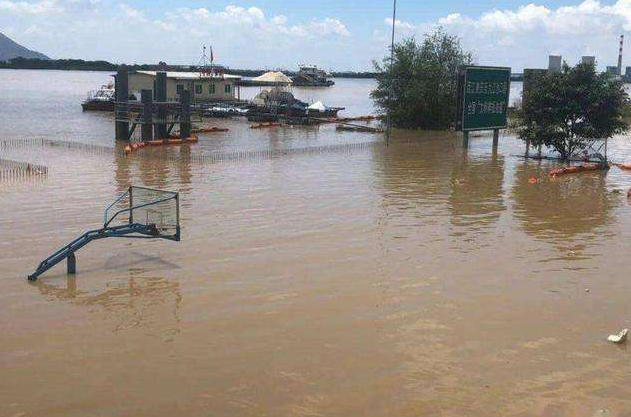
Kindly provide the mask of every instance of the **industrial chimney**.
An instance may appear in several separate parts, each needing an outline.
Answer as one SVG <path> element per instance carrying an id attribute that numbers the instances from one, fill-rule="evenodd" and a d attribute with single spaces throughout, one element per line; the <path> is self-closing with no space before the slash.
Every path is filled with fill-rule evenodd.
<path id="1" fill-rule="evenodd" d="M 617 75 L 620 76 L 622 75 L 622 61 L 623 47 L 624 35 L 621 35 L 620 38 L 620 42 L 619 53 L 617 71 Z"/>

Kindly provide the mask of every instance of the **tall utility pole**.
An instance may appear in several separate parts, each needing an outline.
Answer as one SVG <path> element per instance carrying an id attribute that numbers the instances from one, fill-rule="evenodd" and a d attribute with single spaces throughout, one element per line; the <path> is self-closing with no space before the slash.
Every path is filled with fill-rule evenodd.
<path id="1" fill-rule="evenodd" d="M 620 43 L 618 60 L 617 73 L 618 77 L 622 75 L 622 61 L 623 47 L 624 35 L 621 35 L 620 38 Z"/>
<path id="2" fill-rule="evenodd" d="M 388 99 L 389 105 L 386 117 L 386 146 L 388 146 L 390 137 L 391 130 L 391 126 L 390 109 L 392 105 L 392 100 L 394 93 L 394 74 L 393 70 L 394 56 L 395 30 L 396 20 L 396 0 L 393 0 L 393 6 L 392 29 L 391 39 L 390 74 L 390 90 Z"/>

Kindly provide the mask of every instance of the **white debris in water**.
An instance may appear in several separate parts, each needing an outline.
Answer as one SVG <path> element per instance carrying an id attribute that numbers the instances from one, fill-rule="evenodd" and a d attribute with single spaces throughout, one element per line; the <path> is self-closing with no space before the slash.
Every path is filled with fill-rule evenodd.
<path id="1" fill-rule="evenodd" d="M 614 343 L 619 344 L 626 342 L 629 329 L 624 329 L 616 334 L 612 334 L 608 336 L 607 340 Z"/>

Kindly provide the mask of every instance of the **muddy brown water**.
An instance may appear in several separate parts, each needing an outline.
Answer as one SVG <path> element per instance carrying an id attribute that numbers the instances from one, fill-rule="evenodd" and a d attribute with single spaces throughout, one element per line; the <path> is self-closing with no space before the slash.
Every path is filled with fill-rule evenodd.
<path id="1" fill-rule="evenodd" d="M 51 171 L 44 177 L 0 182 L 0 416 L 532 416 L 631 416 L 631 351 L 604 341 L 608 334 L 631 325 L 631 283 L 628 278 L 631 224 L 626 192 L 631 186 L 631 175 L 615 169 L 550 180 L 544 175 L 554 163 L 526 161 L 511 155 L 523 152 L 523 145 L 508 132 L 501 137 L 498 153 L 492 153 L 490 136 L 473 137 L 466 152 L 455 134 L 395 132 L 391 146 L 371 145 L 382 137 L 358 133 L 337 133 L 330 126 L 251 131 L 240 121 L 217 121 L 232 128 L 229 133 L 203 136 L 189 151 L 163 150 L 131 157 L 48 146 L 2 149 L 2 157 L 46 164 Z M 111 145 L 113 126 L 107 116 L 81 113 L 74 99 L 105 77 L 98 73 L 29 72 L 34 91 L 12 90 L 0 82 L 0 140 L 14 136 L 29 109 L 41 109 L 41 122 L 22 125 L 30 136 Z M 131 183 L 181 192 L 183 240 L 179 243 L 160 241 L 106 240 L 92 243 L 77 253 L 78 275 L 69 277 L 60 265 L 31 285 L 25 278 L 45 256 L 89 228 L 99 227 L 103 208 Z M 191 154 L 323 146 L 367 142 L 366 147 L 203 164 Z M 612 159 L 631 161 L 631 147 L 624 136 L 610 141 Z M 355 94 L 351 101 L 362 102 L 371 84 L 341 82 L 335 88 Z M 27 73 L 0 71 L 0 79 L 17 79 Z"/>

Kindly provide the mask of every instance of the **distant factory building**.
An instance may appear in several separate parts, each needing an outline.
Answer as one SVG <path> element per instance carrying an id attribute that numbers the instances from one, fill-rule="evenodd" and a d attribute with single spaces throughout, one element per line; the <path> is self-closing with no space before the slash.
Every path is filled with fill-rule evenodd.
<path id="1" fill-rule="evenodd" d="M 562 56 L 558 55 L 550 55 L 549 58 L 549 63 L 548 70 L 551 72 L 559 72 L 561 71 L 562 63 Z"/>
<path id="2" fill-rule="evenodd" d="M 626 68 L 625 66 L 625 76 L 631 78 L 631 66 L 627 66 Z"/>
<path id="3" fill-rule="evenodd" d="M 606 69 L 606 73 L 612 75 L 618 75 L 618 67 L 616 66 L 607 66 Z"/>
<path id="4" fill-rule="evenodd" d="M 589 64 L 595 66 L 596 63 L 595 56 L 582 56 L 581 62 L 584 64 Z"/>
<path id="5" fill-rule="evenodd" d="M 167 72 L 167 101 L 178 101 L 180 91 L 189 90 L 191 93 L 192 102 L 223 101 L 233 101 L 239 98 L 239 89 L 235 82 L 242 78 L 239 76 L 220 73 L 178 72 Z M 144 89 L 154 90 L 154 84 L 156 76 L 156 71 L 135 71 L 129 73 L 129 92 L 140 98 L 139 92 Z"/>

